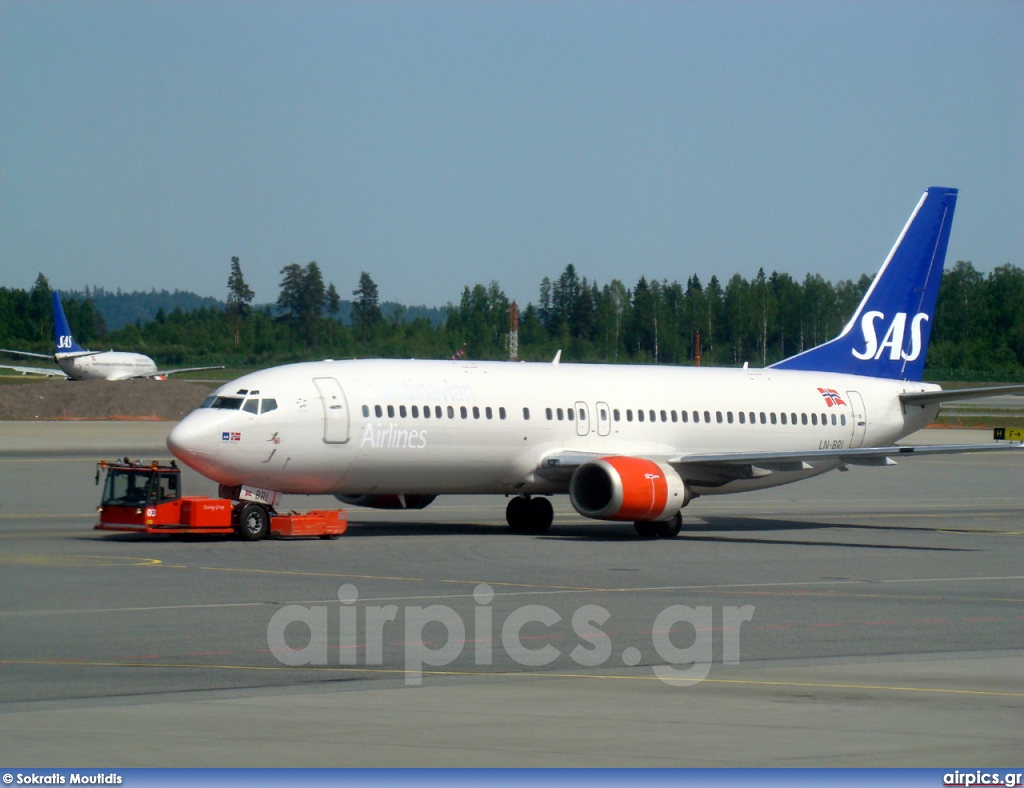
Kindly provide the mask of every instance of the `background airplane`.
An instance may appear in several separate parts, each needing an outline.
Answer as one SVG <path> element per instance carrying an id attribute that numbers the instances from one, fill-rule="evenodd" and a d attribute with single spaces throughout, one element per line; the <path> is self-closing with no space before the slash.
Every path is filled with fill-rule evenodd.
<path id="1" fill-rule="evenodd" d="M 224 365 L 159 370 L 154 360 L 143 354 L 129 352 L 84 350 L 73 339 L 58 293 L 52 290 L 52 299 L 56 349 L 53 355 L 0 348 L 0 352 L 39 358 L 53 358 L 60 369 L 4 365 L 0 364 L 0 368 L 9 369 L 26 374 L 33 374 L 62 377 L 72 380 L 123 380 L 137 378 L 160 378 L 177 373 L 213 369 L 222 369 Z"/>
<path id="2" fill-rule="evenodd" d="M 680 532 L 682 507 L 696 497 L 775 487 L 852 465 L 884 466 L 910 455 L 1022 449 L 1022 444 L 909 446 L 893 444 L 934 420 L 941 401 L 1024 391 L 1024 385 L 950 391 L 921 380 L 957 193 L 954 189 L 932 187 L 922 197 L 852 319 L 836 339 L 763 369 L 397 360 L 324 361 L 289 365 L 251 373 L 223 386 L 170 431 L 167 447 L 184 463 L 221 484 L 224 497 L 265 503 L 243 537 L 259 538 L 280 493 L 334 494 L 345 502 L 382 508 L 422 508 L 440 494 L 504 494 L 512 496 L 505 515 L 514 531 L 544 531 L 553 521 L 549 495 L 568 494 L 577 513 L 590 518 L 633 522 L 639 535 L 670 537 Z"/>

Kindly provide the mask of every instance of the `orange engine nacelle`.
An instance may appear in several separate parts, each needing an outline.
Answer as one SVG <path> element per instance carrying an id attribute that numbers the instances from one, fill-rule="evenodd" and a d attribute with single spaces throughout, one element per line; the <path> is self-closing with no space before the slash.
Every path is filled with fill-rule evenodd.
<path id="1" fill-rule="evenodd" d="M 580 466 L 573 474 L 569 491 L 572 504 L 581 515 L 595 519 L 634 521 L 662 521 L 671 519 L 693 497 L 685 483 L 670 466 L 641 458 L 618 456 L 610 456 L 588 462 Z"/>

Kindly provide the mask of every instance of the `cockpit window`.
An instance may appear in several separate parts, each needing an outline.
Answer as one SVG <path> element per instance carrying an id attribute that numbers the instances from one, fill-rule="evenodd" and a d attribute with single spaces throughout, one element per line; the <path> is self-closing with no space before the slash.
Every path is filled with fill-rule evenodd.
<path id="1" fill-rule="evenodd" d="M 261 413 L 266 413 L 277 409 L 278 406 L 276 400 L 271 398 L 267 398 L 262 400 Z"/>
<path id="2" fill-rule="evenodd" d="M 243 411 L 250 413 L 255 415 L 259 413 L 259 400 L 251 398 L 246 400 L 242 408 Z"/>
<path id="3" fill-rule="evenodd" d="M 200 408 L 207 408 L 211 407 L 216 398 L 216 395 L 211 395 L 205 399 L 200 406 Z"/>
<path id="4" fill-rule="evenodd" d="M 237 410 L 241 408 L 243 403 L 243 399 L 239 397 L 217 396 L 210 407 L 217 409 Z"/>

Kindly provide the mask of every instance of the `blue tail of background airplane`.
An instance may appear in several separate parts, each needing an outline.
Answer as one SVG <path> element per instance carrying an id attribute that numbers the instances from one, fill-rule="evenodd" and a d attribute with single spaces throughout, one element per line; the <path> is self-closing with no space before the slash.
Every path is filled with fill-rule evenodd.
<path id="1" fill-rule="evenodd" d="M 86 352 L 74 340 L 57 291 L 52 292 L 52 302 L 55 332 L 56 354 L 69 353 L 81 353 Z"/>
<path id="2" fill-rule="evenodd" d="M 884 264 L 876 276 L 854 315 L 838 337 L 826 343 L 772 365 L 776 369 L 819 371 L 918 381 L 922 379 L 926 355 L 957 195 L 957 189 L 931 187 L 924 194 Z"/>

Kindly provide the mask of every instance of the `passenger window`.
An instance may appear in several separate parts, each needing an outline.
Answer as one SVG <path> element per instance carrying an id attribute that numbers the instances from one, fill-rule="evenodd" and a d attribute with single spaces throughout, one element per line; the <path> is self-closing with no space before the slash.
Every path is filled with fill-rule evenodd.
<path id="1" fill-rule="evenodd" d="M 506 411 L 504 407 L 502 406 L 503 407 L 499 407 L 499 417 L 502 421 L 506 419 Z"/>
<path id="2" fill-rule="evenodd" d="M 843 413 L 840 417 L 842 426 L 846 426 L 846 417 Z"/>
<path id="3" fill-rule="evenodd" d="M 480 417 L 480 411 L 478 406 L 473 406 L 472 410 L 474 419 L 479 419 Z"/>
<path id="4" fill-rule="evenodd" d="M 741 411 L 741 412 L 738 413 L 739 423 L 741 424 L 745 424 L 745 413 Z"/>
<path id="5" fill-rule="evenodd" d="M 817 426 L 817 414 L 813 413 L 811 415 L 811 422 L 813 426 Z"/>
<path id="6" fill-rule="evenodd" d="M 710 423 L 711 419 L 709 411 L 704 411 L 703 415 L 704 417 L 704 422 L 706 423 Z"/>
<path id="7" fill-rule="evenodd" d="M 649 413 L 649 417 L 651 422 L 657 421 L 656 420 L 656 414 L 654 410 L 650 410 Z"/>
<path id="8" fill-rule="evenodd" d="M 808 418 L 806 413 L 802 413 L 801 416 L 801 424 L 805 427 L 808 423 Z"/>
<path id="9" fill-rule="evenodd" d="M 485 414 L 487 419 L 489 420 L 493 419 L 493 412 L 491 407 L 487 406 L 485 409 Z"/>
<path id="10" fill-rule="evenodd" d="M 524 420 L 529 420 L 530 418 L 530 412 L 528 407 L 524 407 L 523 410 L 523 416 Z"/>
<path id="11" fill-rule="evenodd" d="M 681 419 L 683 423 L 688 423 L 688 412 L 684 411 L 680 411 Z"/>
<path id="12" fill-rule="evenodd" d="M 837 417 L 835 413 L 834 412 L 831 416 L 831 420 L 832 426 L 836 426 L 837 424 Z"/>
<path id="13" fill-rule="evenodd" d="M 369 417 L 370 413 L 368 405 L 363 404 L 362 409 L 362 415 L 367 418 Z"/>
<path id="14" fill-rule="evenodd" d="M 606 409 L 602 408 L 599 411 L 599 417 L 600 421 L 607 421 L 608 417 Z"/>
<path id="15" fill-rule="evenodd" d="M 693 411 L 693 422 L 695 423 L 699 423 L 700 421 L 699 412 L 697 411 Z"/>
<path id="16" fill-rule="evenodd" d="M 418 406 L 414 405 L 412 406 L 411 407 L 411 414 L 414 419 L 418 419 L 419 417 L 419 413 Z"/>
<path id="17" fill-rule="evenodd" d="M 442 409 L 439 405 L 435 407 L 435 418 L 442 418 Z M 451 405 L 448 409 L 449 411 L 449 415 L 451 418 Z"/>
<path id="18" fill-rule="evenodd" d="M 431 411 L 430 406 L 424 406 L 423 411 L 423 417 L 428 420 L 431 416 Z"/>
<path id="19" fill-rule="evenodd" d="M 755 412 L 749 412 L 749 423 L 753 425 L 754 424 L 756 424 L 756 416 Z"/>
<path id="20" fill-rule="evenodd" d="M 567 408 L 566 412 L 568 420 L 571 421 L 575 420 L 574 419 L 574 412 L 575 414 L 574 408 Z"/>
<path id="21" fill-rule="evenodd" d="M 633 420 L 633 413 L 631 409 L 627 409 L 626 414 L 626 418 L 627 422 L 632 422 Z"/>
<path id="22" fill-rule="evenodd" d="M 375 414 L 377 418 L 381 418 L 383 414 L 382 407 L 379 405 L 375 405 L 374 408 Z"/>
<path id="23" fill-rule="evenodd" d="M 616 422 L 620 421 L 620 412 L 618 409 L 614 409 L 613 412 L 613 418 Z"/>
<path id="24" fill-rule="evenodd" d="M 791 424 L 795 426 L 796 424 L 797 426 L 797 414 L 795 413 L 791 413 Z"/>
<path id="25" fill-rule="evenodd" d="M 407 416 L 407 411 L 406 406 L 402 405 L 399 408 L 399 413 L 401 418 L 406 418 Z"/>
<path id="26" fill-rule="evenodd" d="M 462 419 L 464 419 L 468 418 L 468 412 L 466 407 L 464 406 L 460 406 L 460 415 Z"/>
<path id="27" fill-rule="evenodd" d="M 387 414 L 389 418 L 394 418 L 395 414 L 394 406 L 392 405 L 388 405 L 387 408 Z"/>
<path id="28" fill-rule="evenodd" d="M 764 412 L 760 412 L 760 421 L 761 425 L 766 424 L 766 415 Z"/>
<path id="29" fill-rule="evenodd" d="M 787 422 L 787 414 L 783 412 L 783 413 L 780 414 L 781 424 L 786 426 Z"/>
<path id="30" fill-rule="evenodd" d="M 637 417 L 639 422 L 644 422 L 645 418 L 645 414 L 643 410 L 642 409 L 638 409 L 637 413 Z"/>
<path id="31" fill-rule="evenodd" d="M 671 415 L 671 419 L 673 423 L 676 423 L 678 420 L 677 416 L 677 412 L 675 410 L 671 410 L 673 411 L 670 411 Z"/>
<path id="32" fill-rule="evenodd" d="M 828 422 L 828 418 L 827 414 L 823 413 L 822 415 L 821 413 L 821 425 L 823 426 L 827 426 Z"/>
<path id="33" fill-rule="evenodd" d="M 662 422 L 666 422 L 667 420 L 667 413 L 665 410 L 661 410 L 660 413 L 660 418 Z"/>
<path id="34" fill-rule="evenodd" d="M 773 426 L 777 423 L 777 418 L 775 413 L 771 411 L 770 416 L 770 421 Z"/>
<path id="35" fill-rule="evenodd" d="M 727 423 L 732 424 L 734 420 L 733 416 L 733 412 L 729 411 L 728 413 L 727 411 Z"/>
<path id="36" fill-rule="evenodd" d="M 453 419 L 455 418 L 455 414 L 454 407 L 450 405 L 448 406 L 447 407 L 447 415 L 449 419 Z"/>
<path id="37" fill-rule="evenodd" d="M 557 408 L 556 411 L 557 420 L 562 421 L 564 418 L 564 412 L 562 408 Z"/>
<path id="38" fill-rule="evenodd" d="M 553 412 L 551 408 L 546 408 L 545 411 L 547 420 L 549 420 L 549 421 L 553 419 Z"/>

